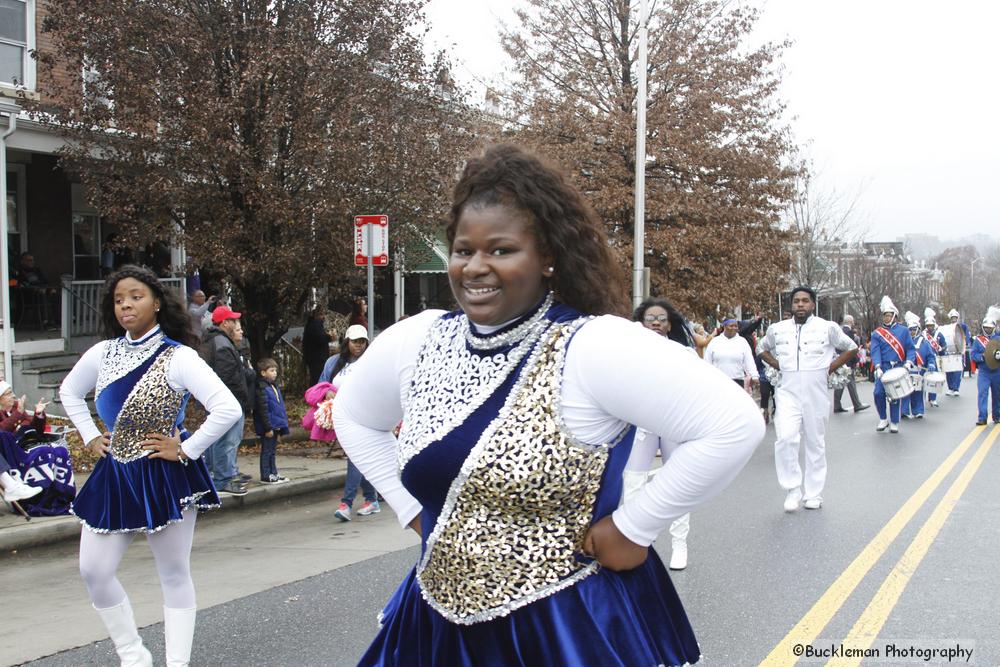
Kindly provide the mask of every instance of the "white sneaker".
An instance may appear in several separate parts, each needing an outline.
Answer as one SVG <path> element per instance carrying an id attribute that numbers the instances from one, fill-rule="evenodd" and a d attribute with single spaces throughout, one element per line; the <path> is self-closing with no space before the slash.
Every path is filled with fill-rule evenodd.
<path id="1" fill-rule="evenodd" d="M 669 566 L 669 570 L 684 570 L 687 565 L 687 547 L 686 542 L 683 543 L 675 542 L 672 547 L 672 551 Z"/>
<path id="2" fill-rule="evenodd" d="M 799 508 L 799 504 L 802 498 L 802 493 L 801 488 L 797 487 L 788 491 L 784 503 L 784 510 L 787 512 L 794 512 Z"/>
<path id="3" fill-rule="evenodd" d="M 889 425 L 889 420 L 885 419 L 880 419 L 876 427 L 876 431 L 880 432 L 885 430 Z"/>
<path id="4" fill-rule="evenodd" d="M 939 404 L 937 400 L 933 400 L 935 401 L 930 401 L 930 405 L 934 407 L 939 407 Z"/>
<path id="5" fill-rule="evenodd" d="M 823 500 L 821 496 L 817 496 L 812 498 L 807 499 L 803 502 L 803 506 L 807 509 L 813 510 L 821 508 L 823 504 Z"/>
<path id="6" fill-rule="evenodd" d="M 41 493 L 43 489 L 39 487 L 33 487 L 14 477 L 10 477 L 5 486 L 3 492 L 3 496 L 7 502 L 15 502 L 33 497 Z"/>
<path id="7" fill-rule="evenodd" d="M 899 427 L 898 423 L 891 423 L 889 427 L 890 434 L 891 433 L 898 433 L 899 431 Z"/>

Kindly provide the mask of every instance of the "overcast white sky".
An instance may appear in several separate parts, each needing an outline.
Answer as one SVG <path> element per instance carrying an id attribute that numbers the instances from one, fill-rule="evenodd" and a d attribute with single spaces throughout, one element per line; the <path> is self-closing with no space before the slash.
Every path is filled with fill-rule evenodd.
<path id="1" fill-rule="evenodd" d="M 784 92 L 796 137 L 817 168 L 821 188 L 851 195 L 861 192 L 860 204 L 873 240 L 891 240 L 905 233 L 929 233 L 948 239 L 978 232 L 1000 237 L 1000 41 L 995 34 L 1000 21 L 1000 2 L 993 0 L 956 0 L 949 3 L 896 0 L 758 0 L 764 12 L 755 39 L 791 39 L 795 43 L 785 52 Z M 453 52 L 458 79 L 475 87 L 476 81 L 496 79 L 508 63 L 498 44 L 498 21 L 513 21 L 510 0 L 430 0 L 426 12 L 431 28 L 431 43 Z"/>

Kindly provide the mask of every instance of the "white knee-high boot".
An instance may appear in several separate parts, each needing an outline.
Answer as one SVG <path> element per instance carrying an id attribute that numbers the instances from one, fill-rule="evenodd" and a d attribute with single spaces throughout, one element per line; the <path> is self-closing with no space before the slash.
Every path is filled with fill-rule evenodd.
<path id="1" fill-rule="evenodd" d="M 648 471 L 639 471 L 625 470 L 623 473 L 623 489 L 622 502 L 624 503 L 641 490 L 647 481 Z"/>
<path id="2" fill-rule="evenodd" d="M 187 667 L 189 664 L 196 618 L 196 608 L 184 609 L 177 609 L 164 607 L 164 625 L 166 656 L 166 663 L 168 667 Z"/>
<path id="3" fill-rule="evenodd" d="M 122 667 L 152 667 L 152 658 L 150 653 L 143 644 L 138 632 L 132 609 L 129 601 L 126 597 L 122 603 L 110 608 L 101 609 L 94 607 L 103 621 L 114 644 L 121 663 Z"/>
<path id="4" fill-rule="evenodd" d="M 670 527 L 670 531 L 672 538 L 672 552 L 669 567 L 672 570 L 682 570 L 686 568 L 688 559 L 687 538 L 689 527 L 690 514 L 685 514 L 673 522 Z"/>

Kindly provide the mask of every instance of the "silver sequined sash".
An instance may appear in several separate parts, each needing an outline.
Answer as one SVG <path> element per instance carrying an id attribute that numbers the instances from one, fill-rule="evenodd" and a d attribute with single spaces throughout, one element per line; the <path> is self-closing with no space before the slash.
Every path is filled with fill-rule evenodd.
<path id="1" fill-rule="evenodd" d="M 149 432 L 172 435 L 184 396 L 184 392 L 178 392 L 171 388 L 168 381 L 169 364 L 177 347 L 171 346 L 162 351 L 132 389 L 118 413 L 111 436 L 110 453 L 115 460 L 125 463 L 147 456 L 150 451 L 142 449 L 140 444 Z"/>
<path id="2" fill-rule="evenodd" d="M 549 302 L 548 299 L 535 315 L 517 328 L 518 338 L 512 338 L 513 347 L 498 345 L 492 349 L 507 349 L 490 355 L 486 350 L 474 351 L 466 343 L 469 332 L 468 319 L 464 316 L 439 318 L 431 326 L 418 357 L 412 381 L 404 404 L 406 408 L 398 445 L 398 466 L 400 470 L 427 445 L 438 441 L 460 425 L 498 389 L 535 345 L 551 323 L 545 316 Z"/>
<path id="3" fill-rule="evenodd" d="M 570 586 L 596 571 L 598 564 L 576 559 L 590 522 L 608 455 L 608 446 L 591 446 L 576 442 L 563 426 L 558 407 L 566 346 L 573 333 L 586 319 L 566 324 L 554 324 L 533 351 L 522 374 L 497 418 L 488 426 L 468 456 L 450 490 L 437 523 L 430 536 L 416 574 L 424 599 L 454 624 L 471 624 L 496 618 Z"/>

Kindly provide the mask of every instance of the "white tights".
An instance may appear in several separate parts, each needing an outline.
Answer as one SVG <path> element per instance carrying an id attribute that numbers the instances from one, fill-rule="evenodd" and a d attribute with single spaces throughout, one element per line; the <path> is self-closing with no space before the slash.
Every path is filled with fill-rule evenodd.
<path id="1" fill-rule="evenodd" d="M 196 606 L 195 592 L 190 570 L 190 556 L 197 513 L 196 508 L 184 511 L 183 520 L 146 536 L 155 560 L 163 594 L 164 606 L 177 609 L 189 609 Z M 109 534 L 95 533 L 83 526 L 81 533 L 80 554 L 80 571 L 92 603 L 97 609 L 106 609 L 120 604 L 127 596 L 116 574 L 118 566 L 136 533 L 119 533 Z"/>

